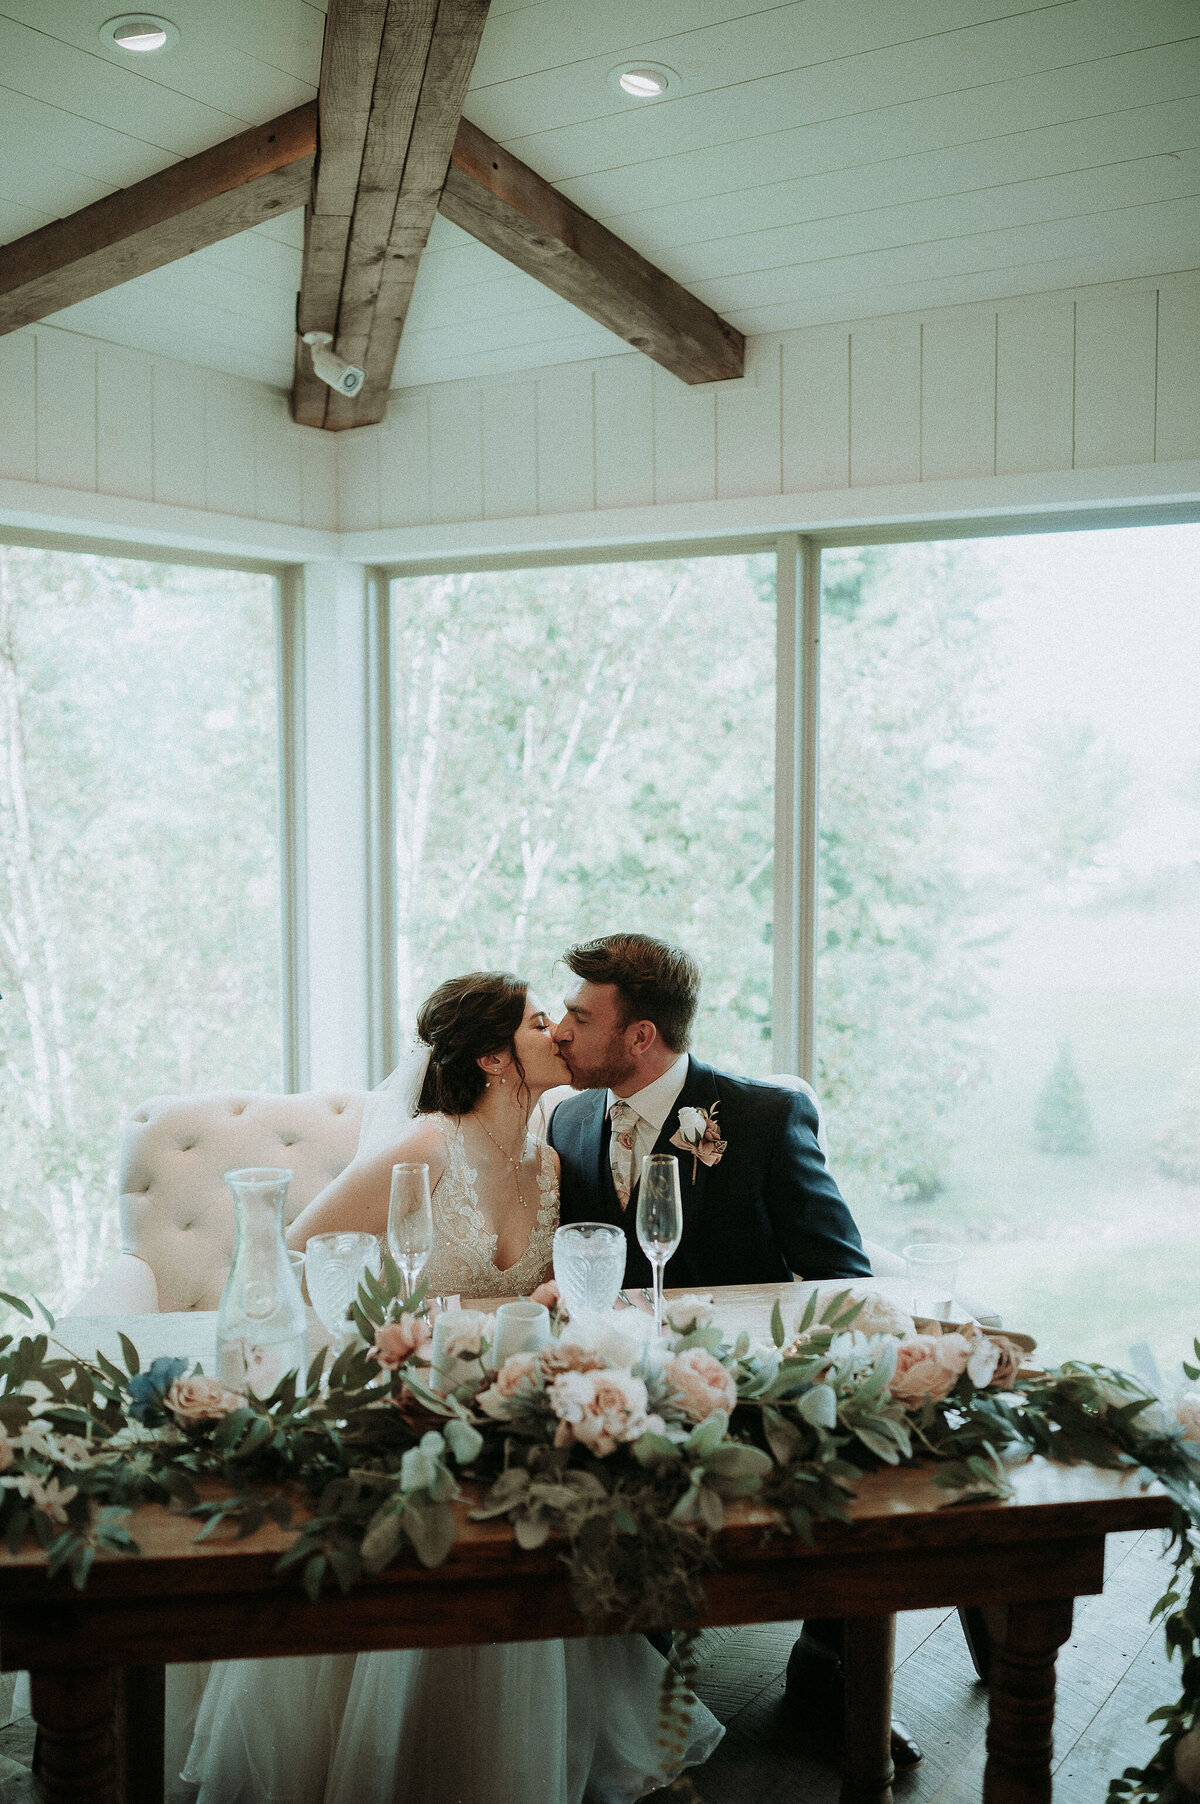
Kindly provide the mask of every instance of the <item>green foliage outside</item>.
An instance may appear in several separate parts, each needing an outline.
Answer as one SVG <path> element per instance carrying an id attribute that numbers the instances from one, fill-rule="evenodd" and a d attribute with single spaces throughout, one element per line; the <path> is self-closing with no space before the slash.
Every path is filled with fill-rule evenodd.
<path id="1" fill-rule="evenodd" d="M 154 1093 L 279 1085 L 280 1075 L 278 807 L 273 583 L 266 577 L 0 547 L 0 1019 L 0 1269 L 56 1303 L 77 1297 L 117 1250 L 116 1156 L 123 1123 L 132 1106 Z"/>
<path id="2" fill-rule="evenodd" d="M 1060 1042 L 1057 1058 L 1039 1094 L 1034 1120 L 1034 1135 L 1038 1151 L 1061 1156 L 1084 1156 L 1095 1152 L 1096 1140 L 1090 1111 L 1069 1040 Z"/>
<path id="3" fill-rule="evenodd" d="M 741 556 L 408 579 L 395 583 L 400 1022 L 408 1030 L 422 998 L 443 977 L 474 968 L 507 967 L 522 973 L 557 1008 L 564 974 L 556 962 L 572 940 L 632 928 L 679 940 L 700 958 L 706 975 L 696 1051 L 733 1069 L 764 1075 L 770 1065 L 774 807 L 774 558 Z"/>

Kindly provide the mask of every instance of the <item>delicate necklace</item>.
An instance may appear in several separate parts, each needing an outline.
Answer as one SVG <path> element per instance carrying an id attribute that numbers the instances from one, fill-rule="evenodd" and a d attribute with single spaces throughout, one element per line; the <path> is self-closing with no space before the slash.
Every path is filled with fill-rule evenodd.
<path id="1" fill-rule="evenodd" d="M 514 1178 L 517 1194 L 523 1208 L 527 1208 L 527 1202 L 521 1186 L 519 1164 L 516 1155 L 507 1152 L 501 1142 L 494 1136 L 480 1117 L 475 1118 L 491 1142 L 501 1153 Z M 523 1153 L 528 1133 L 527 1127 L 520 1144 L 520 1152 Z"/>

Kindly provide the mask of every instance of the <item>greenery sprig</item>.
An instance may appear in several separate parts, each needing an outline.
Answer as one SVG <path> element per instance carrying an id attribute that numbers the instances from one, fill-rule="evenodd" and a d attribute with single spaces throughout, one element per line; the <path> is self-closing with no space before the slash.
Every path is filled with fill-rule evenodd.
<path id="1" fill-rule="evenodd" d="M 0 1337 L 0 1535 L 14 1552 L 32 1535 L 45 1552 L 48 1572 L 84 1586 L 97 1553 L 137 1555 L 127 1518 L 138 1505 L 155 1502 L 197 1520 L 197 1538 L 250 1535 L 269 1520 L 293 1534 L 276 1570 L 296 1574 L 313 1600 L 409 1557 L 435 1568 L 450 1553 L 466 1479 L 475 1520 L 506 1518 L 522 1550 L 559 1538 L 576 1608 L 597 1628 L 695 1627 L 729 1501 L 753 1497 L 777 1510 L 780 1527 L 811 1543 L 821 1521 L 842 1520 L 864 1471 L 931 1459 L 950 1502 L 1010 1494 L 1012 1463 L 1030 1456 L 1130 1470 L 1161 1483 L 1171 1503 L 1172 1582 L 1152 1613 L 1181 1664 L 1181 1696 L 1153 1713 L 1163 1732 L 1153 1760 L 1112 1780 L 1108 1804 L 1165 1804 L 1200 1793 L 1200 1396 L 1171 1409 L 1122 1371 L 1080 1364 L 1020 1375 L 1013 1345 L 979 1330 L 932 1339 L 870 1317 L 874 1302 L 847 1290 L 808 1306 L 789 1334 L 776 1304 L 770 1342 L 728 1341 L 702 1298 L 669 1305 L 669 1336 L 660 1347 L 624 1333 L 620 1316 L 556 1325 L 548 1345 L 488 1369 L 488 1318 L 465 1309 L 455 1320 L 460 1356 L 440 1372 L 431 1366 L 430 1327 L 422 1293 L 402 1303 L 400 1274 L 386 1257 L 382 1280 L 366 1276 L 350 1314 L 356 1334 L 330 1365 L 325 1351 L 263 1398 L 234 1392 L 177 1359 L 157 1359 L 144 1371 L 130 1339 L 120 1336 L 124 1369 L 101 1353 L 88 1360 L 52 1347 L 51 1331 Z M 683 1685 L 669 1672 L 659 1714 L 665 1761 L 678 1760 L 686 1731 Z M 0 1299 L 32 1323 L 34 1311 L 19 1297 Z"/>

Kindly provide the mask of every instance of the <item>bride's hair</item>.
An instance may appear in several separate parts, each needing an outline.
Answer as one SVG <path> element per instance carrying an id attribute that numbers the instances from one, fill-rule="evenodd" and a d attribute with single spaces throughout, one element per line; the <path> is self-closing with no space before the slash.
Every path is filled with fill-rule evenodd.
<path id="1" fill-rule="evenodd" d="M 525 1074 L 515 1050 L 514 1037 L 525 1015 L 528 986 L 525 981 L 505 972 L 476 972 L 444 981 L 421 1006 L 416 1022 L 419 1040 L 430 1048 L 430 1058 L 417 1105 L 417 1114 L 441 1113 L 457 1116 L 469 1113 L 485 1089 L 485 1075 L 477 1061 L 488 1054 L 509 1052 L 513 1058 L 520 1091 L 525 1085 Z"/>

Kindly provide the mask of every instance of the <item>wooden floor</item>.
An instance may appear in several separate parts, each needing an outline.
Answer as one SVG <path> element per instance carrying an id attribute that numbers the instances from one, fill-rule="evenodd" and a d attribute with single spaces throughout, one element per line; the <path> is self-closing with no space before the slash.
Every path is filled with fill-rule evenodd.
<path id="1" fill-rule="evenodd" d="M 1144 1722 L 1150 1709 L 1173 1698 L 1178 1674 L 1168 1669 L 1160 1629 L 1148 1627 L 1149 1610 L 1166 1587 L 1161 1534 L 1110 1536 L 1104 1595 L 1077 1601 L 1073 1639 L 1059 1654 L 1055 1804 L 1104 1804 L 1109 1777 L 1152 1753 L 1158 1734 Z M 839 1780 L 833 1768 L 799 1754 L 788 1741 L 781 1711 L 785 1666 L 799 1625 L 779 1624 L 707 1631 L 701 1641 L 697 1689 L 727 1727 L 726 1737 L 708 1764 L 689 1775 L 703 1804 L 836 1804 Z M 898 1619 L 895 1713 L 915 1733 L 926 1754 L 922 1767 L 896 1781 L 896 1804 L 980 1804 L 987 1695 L 975 1679 L 955 1612 L 937 1610 L 907 1614 Z M 28 1718 L 0 1731 L 0 1804 L 34 1804 L 37 1793 L 28 1771 L 32 1750 L 32 1724 Z"/>

